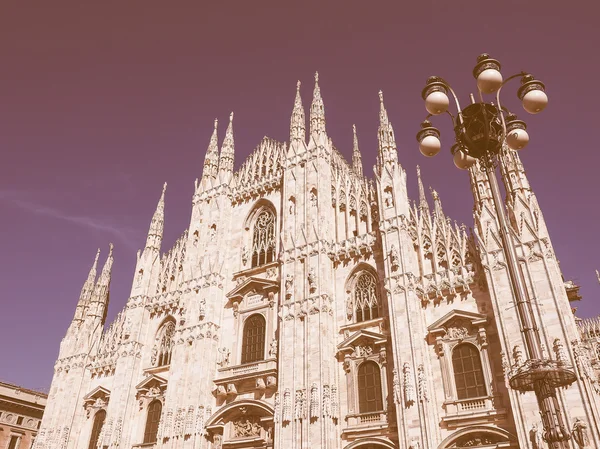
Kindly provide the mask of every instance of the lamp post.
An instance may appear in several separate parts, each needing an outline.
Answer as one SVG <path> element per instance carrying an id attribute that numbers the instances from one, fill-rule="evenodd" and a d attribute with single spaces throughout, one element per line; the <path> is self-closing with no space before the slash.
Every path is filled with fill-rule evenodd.
<path id="1" fill-rule="evenodd" d="M 519 367 L 510 373 L 509 384 L 512 389 L 520 391 L 535 391 L 543 426 L 543 438 L 551 449 L 568 449 L 570 436 L 556 394 L 557 388 L 567 386 L 577 380 L 574 371 L 561 360 L 548 359 L 543 352 L 539 332 L 526 288 L 509 227 L 496 176 L 496 169 L 501 151 L 521 150 L 529 141 L 525 123 L 500 104 L 500 93 L 503 86 L 512 79 L 521 77 L 521 85 L 517 92 L 525 110 L 532 114 L 540 113 L 548 103 L 544 84 L 525 72 L 518 73 L 503 80 L 500 70 L 500 63 L 486 54 L 481 54 L 473 71 L 479 93 L 479 103 L 471 95 L 471 104 L 462 109 L 454 91 L 444 79 L 430 76 L 422 93 L 428 114 L 417 135 L 421 153 L 428 157 L 435 156 L 441 150 L 440 133 L 429 121 L 430 117 L 447 113 L 453 122 L 455 137 L 455 142 L 451 149 L 455 165 L 460 169 L 468 169 L 478 162 L 485 172 L 488 178 L 499 227 L 509 280 L 516 306 L 521 332 L 524 338 L 527 360 Z M 458 111 L 456 117 L 448 111 L 449 103 L 448 92 L 453 96 Z M 484 95 L 495 94 L 496 102 L 484 102 Z"/>

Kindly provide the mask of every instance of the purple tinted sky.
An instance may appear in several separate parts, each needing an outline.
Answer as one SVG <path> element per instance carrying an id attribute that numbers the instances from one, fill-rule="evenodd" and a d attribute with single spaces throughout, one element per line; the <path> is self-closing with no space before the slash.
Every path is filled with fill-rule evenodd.
<path id="1" fill-rule="evenodd" d="M 302 80 L 305 107 L 311 102 L 314 70 L 319 70 L 329 133 L 337 147 L 349 158 L 352 124 L 356 122 L 366 171 L 371 175 L 375 157 L 379 88 L 384 91 L 387 109 L 395 127 L 400 161 L 409 173 L 410 192 L 415 198 L 415 166 L 420 163 L 425 183 L 439 190 L 447 214 L 470 225 L 472 204 L 467 175 L 454 169 L 448 152 L 428 161 L 419 154 L 414 135 L 425 114 L 420 92 L 428 75 L 438 74 L 453 82 L 465 102 L 475 85 L 470 73 L 477 55 L 487 51 L 502 62 L 505 75 L 525 69 L 545 81 L 551 104 L 543 114 L 528 117 L 517 103 L 514 87 L 505 89 L 505 103 L 528 121 L 532 141 L 522 157 L 541 205 L 566 277 L 580 282 L 584 298 L 577 313 L 586 317 L 600 312 L 594 269 L 600 266 L 597 255 L 599 153 L 593 144 L 598 117 L 595 88 L 587 78 L 599 72 L 598 58 L 589 50 L 600 41 L 592 2 L 485 2 L 481 0 L 362 2 L 338 2 L 183 2 L 74 2 L 37 2 L 35 7 L 16 2 L 0 6 L 0 159 L 0 339 L 3 343 L 0 379 L 35 388 L 48 388 L 61 337 L 70 323 L 81 286 L 98 246 L 104 259 L 109 241 L 115 242 L 115 262 L 109 320 L 122 308 L 129 292 L 137 248 L 142 246 L 163 182 L 167 180 L 165 247 L 169 247 L 188 225 L 194 179 L 199 176 L 214 117 L 221 119 L 221 140 L 229 112 L 234 110 L 237 167 L 265 135 L 287 141 L 296 80 Z M 446 149 L 451 145 L 448 125 L 441 126 Z"/>

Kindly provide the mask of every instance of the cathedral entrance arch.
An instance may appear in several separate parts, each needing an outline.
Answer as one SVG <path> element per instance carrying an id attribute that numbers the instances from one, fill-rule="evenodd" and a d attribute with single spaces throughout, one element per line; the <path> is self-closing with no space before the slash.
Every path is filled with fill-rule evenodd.
<path id="1" fill-rule="evenodd" d="M 515 437 L 505 430 L 497 427 L 479 426 L 470 426 L 470 427 L 460 430 L 451 435 L 443 441 L 438 447 L 438 449 L 487 448 L 518 448 L 518 444 Z"/>
<path id="2" fill-rule="evenodd" d="M 270 405 L 262 401 L 246 399 L 230 403 L 218 410 L 207 422 L 206 427 L 211 444 L 211 449 L 220 449 L 265 448 L 273 445 L 273 420 L 274 410 Z"/>
<path id="3" fill-rule="evenodd" d="M 371 438 L 363 438 L 356 440 L 344 447 L 344 449 L 397 449 L 398 445 L 393 443 L 392 441 L 386 438 L 380 437 L 373 437 Z"/>

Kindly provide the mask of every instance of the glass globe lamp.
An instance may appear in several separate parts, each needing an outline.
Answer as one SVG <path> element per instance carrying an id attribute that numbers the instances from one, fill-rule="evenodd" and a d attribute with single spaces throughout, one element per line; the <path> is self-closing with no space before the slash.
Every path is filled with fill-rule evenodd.
<path id="1" fill-rule="evenodd" d="M 448 110 L 449 104 L 449 99 L 447 95 L 447 91 L 446 84 L 438 77 L 429 77 L 422 92 L 422 98 L 424 98 L 426 110 L 432 115 L 439 115 L 444 113 Z"/>
<path id="2" fill-rule="evenodd" d="M 438 129 L 432 126 L 429 121 L 425 120 L 425 121 L 421 123 L 421 130 L 417 134 L 417 140 L 419 143 L 419 149 L 422 154 L 427 157 L 432 157 L 438 154 L 441 148 L 440 133 Z"/>
<path id="3" fill-rule="evenodd" d="M 468 155 L 465 147 L 458 143 L 456 143 L 451 149 L 453 156 L 453 160 L 456 167 L 462 170 L 465 170 L 471 167 L 476 163 L 477 159 L 473 157 Z"/>
<path id="4" fill-rule="evenodd" d="M 515 115 L 511 114 L 506 117 L 506 145 L 513 150 L 520 150 L 524 148 L 528 145 L 529 140 L 529 136 L 526 130 L 526 124 L 522 121 L 517 119 Z"/>
<path id="5" fill-rule="evenodd" d="M 488 54 L 483 54 L 478 57 L 477 64 L 474 69 L 473 74 L 477 81 L 477 84 L 479 91 L 485 94 L 490 94 L 496 92 L 502 86 L 503 82 L 502 74 L 500 72 L 501 65 L 497 60 L 490 58 Z"/>
<path id="6" fill-rule="evenodd" d="M 522 103 L 524 109 L 531 114 L 536 114 L 544 110 L 548 103 L 548 98 L 545 92 L 545 87 L 543 83 L 537 80 L 536 81 L 532 75 L 524 75 L 521 80 L 521 86 L 518 91 L 517 94 Z"/>

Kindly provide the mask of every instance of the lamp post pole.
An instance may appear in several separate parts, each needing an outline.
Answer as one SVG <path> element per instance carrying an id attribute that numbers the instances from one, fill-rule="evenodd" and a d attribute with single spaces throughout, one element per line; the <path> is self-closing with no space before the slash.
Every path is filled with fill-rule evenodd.
<path id="1" fill-rule="evenodd" d="M 492 198 L 496 212 L 509 281 L 516 305 L 520 328 L 524 338 L 527 360 L 512 370 L 509 376 L 510 388 L 520 391 L 533 391 L 537 399 L 543 426 L 543 438 L 551 449 L 568 449 L 570 437 L 556 393 L 558 387 L 568 386 L 577 379 L 572 367 L 566 366 L 565 360 L 552 360 L 543 354 L 539 332 L 519 264 L 496 176 L 496 167 L 500 160 L 499 156 L 502 151 L 520 150 L 528 143 L 529 137 L 526 131 L 526 125 L 500 105 L 500 91 L 504 84 L 514 78 L 521 77 L 521 86 L 517 92 L 527 112 L 538 113 L 546 107 L 547 99 L 543 84 L 524 72 L 510 77 L 503 81 L 499 62 L 484 54 L 479 57 L 473 74 L 477 81 L 481 102 L 473 102 L 462 110 L 454 92 L 448 83 L 439 77 L 430 77 L 422 94 L 429 113 L 428 117 L 448 113 L 453 120 L 456 142 L 451 149 L 456 167 L 466 170 L 478 162 L 485 172 L 489 181 Z M 426 119 L 421 125 L 421 129 L 417 135 L 421 152 L 426 156 L 431 157 L 438 153 L 441 147 L 439 131 Z M 448 91 L 454 98 L 458 112 L 455 118 L 449 111 Z M 483 94 L 496 93 L 496 104 L 483 102 Z"/>

